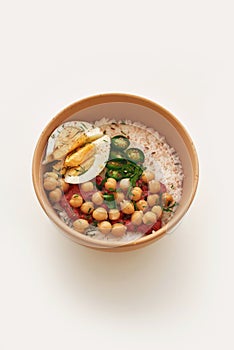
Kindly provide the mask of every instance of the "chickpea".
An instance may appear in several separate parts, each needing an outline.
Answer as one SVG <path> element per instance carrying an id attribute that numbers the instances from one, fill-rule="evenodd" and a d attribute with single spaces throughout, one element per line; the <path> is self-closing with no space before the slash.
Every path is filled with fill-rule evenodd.
<path id="1" fill-rule="evenodd" d="M 89 226 L 89 224 L 87 220 L 83 219 L 78 219 L 74 221 L 73 224 L 74 229 L 79 232 L 83 233 Z"/>
<path id="2" fill-rule="evenodd" d="M 115 192 L 115 194 L 114 194 L 116 202 L 119 203 L 123 201 L 124 199 L 124 193 L 122 192 Z"/>
<path id="3" fill-rule="evenodd" d="M 104 234 L 109 234 L 111 232 L 112 226 L 110 222 L 108 221 L 103 221 L 99 223 L 98 226 L 99 230 Z"/>
<path id="4" fill-rule="evenodd" d="M 69 189 L 70 185 L 67 183 L 66 183 L 64 179 L 60 178 L 59 181 L 58 179 L 59 185 L 63 192 L 66 193 Z"/>
<path id="5" fill-rule="evenodd" d="M 156 214 L 150 211 L 148 212 L 147 212 L 143 215 L 143 219 L 142 219 L 144 224 L 148 225 L 152 225 L 153 224 L 157 221 L 157 217 Z"/>
<path id="6" fill-rule="evenodd" d="M 107 219 L 108 215 L 106 209 L 101 207 L 100 207 L 96 209 L 95 209 L 92 214 L 94 219 L 98 221 L 102 221 Z"/>
<path id="7" fill-rule="evenodd" d="M 167 207 L 171 205 L 174 201 L 172 195 L 166 192 L 164 193 L 163 193 L 161 198 L 163 207 Z"/>
<path id="8" fill-rule="evenodd" d="M 130 198 L 135 201 L 141 200 L 140 199 L 142 195 L 142 189 L 139 187 L 134 187 L 131 191 Z"/>
<path id="9" fill-rule="evenodd" d="M 58 174 L 57 174 L 54 172 L 47 172 L 44 174 L 44 178 L 46 178 L 51 177 L 57 180 L 58 180 Z"/>
<path id="10" fill-rule="evenodd" d="M 58 185 L 58 181 L 54 178 L 52 177 L 48 177 L 46 178 L 45 178 L 44 182 L 44 186 L 45 190 L 50 191 L 54 190 Z"/>
<path id="11" fill-rule="evenodd" d="M 135 210 L 134 207 L 133 203 L 129 201 L 125 200 L 124 201 L 120 203 L 121 208 L 122 212 L 126 214 L 130 214 L 134 213 Z"/>
<path id="12" fill-rule="evenodd" d="M 145 183 L 149 183 L 148 182 L 155 179 L 155 176 L 153 172 L 148 170 L 146 171 L 144 171 L 141 177 L 141 178 Z"/>
<path id="13" fill-rule="evenodd" d="M 149 183 L 149 191 L 152 193 L 158 193 L 160 190 L 161 186 L 159 181 L 155 180 L 151 180 Z"/>
<path id="14" fill-rule="evenodd" d="M 144 200 L 138 200 L 140 201 L 136 202 L 136 206 L 138 210 L 142 210 L 143 212 L 147 210 L 148 209 L 148 205 L 146 201 Z"/>
<path id="15" fill-rule="evenodd" d="M 95 192 L 92 196 L 92 202 L 97 205 L 101 205 L 102 204 L 104 200 L 103 198 L 103 194 L 100 192 Z"/>
<path id="16" fill-rule="evenodd" d="M 118 220 L 120 216 L 120 211 L 117 209 L 110 209 L 109 212 L 109 219 L 112 220 Z"/>
<path id="17" fill-rule="evenodd" d="M 93 183 L 91 181 L 83 183 L 80 185 L 81 191 L 86 192 L 93 191 L 94 187 Z"/>
<path id="18" fill-rule="evenodd" d="M 83 197 L 82 199 L 81 195 L 77 194 L 74 194 L 70 200 L 69 202 L 72 207 L 77 208 L 81 206 L 83 202 Z"/>
<path id="19" fill-rule="evenodd" d="M 59 202 L 62 196 L 62 191 L 58 188 L 54 189 L 53 191 L 49 192 L 49 197 L 52 202 L 55 203 Z"/>
<path id="20" fill-rule="evenodd" d="M 81 211 L 86 214 L 89 214 L 93 212 L 94 208 L 94 206 L 92 202 L 86 201 L 88 202 L 84 202 L 81 206 Z"/>
<path id="21" fill-rule="evenodd" d="M 147 202 L 150 207 L 151 205 L 151 207 L 156 205 L 159 204 L 159 200 L 160 198 L 158 194 L 152 194 L 147 197 Z"/>
<path id="22" fill-rule="evenodd" d="M 124 225 L 120 223 L 117 223 L 113 225 L 112 228 L 111 232 L 114 236 L 119 237 L 123 236 L 125 233 L 127 229 Z"/>
<path id="23" fill-rule="evenodd" d="M 129 178 L 125 178 L 121 180 L 119 184 L 120 188 L 124 191 L 126 191 L 130 188 L 131 184 L 130 185 L 130 180 Z"/>
<path id="24" fill-rule="evenodd" d="M 114 191 L 116 190 L 116 186 L 117 184 L 116 180 L 112 178 L 108 178 L 105 184 L 105 189 L 110 191 Z"/>
<path id="25" fill-rule="evenodd" d="M 158 220 L 159 219 L 160 219 L 162 215 L 162 208 L 158 205 L 154 206 L 153 206 L 151 210 L 152 212 L 156 214 Z"/>
<path id="26" fill-rule="evenodd" d="M 136 211 L 132 214 L 131 219 L 132 224 L 137 226 L 141 225 L 143 216 L 143 212 L 141 211 Z"/>

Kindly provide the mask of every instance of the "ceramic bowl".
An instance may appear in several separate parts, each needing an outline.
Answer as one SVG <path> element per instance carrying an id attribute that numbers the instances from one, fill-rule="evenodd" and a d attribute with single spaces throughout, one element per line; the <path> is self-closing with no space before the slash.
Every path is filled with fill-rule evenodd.
<path id="1" fill-rule="evenodd" d="M 193 143 L 187 131 L 177 118 L 164 108 L 158 104 L 145 98 L 129 94 L 115 93 L 109 93 L 89 97 L 76 102 L 67 107 L 55 116 L 44 129 L 39 139 L 34 153 L 32 171 L 34 188 L 38 199 L 43 209 L 47 215 L 62 231 L 65 235 L 81 245 L 104 251 L 114 251 L 114 252 L 134 250 L 148 245 L 174 230 L 188 210 L 194 198 L 198 183 L 199 171 L 197 154 Z M 43 158 L 48 139 L 54 129 L 66 121 L 77 120 L 92 122 L 103 117 L 118 119 L 127 119 L 145 124 L 145 125 L 158 131 L 161 135 L 165 136 L 168 144 L 174 148 L 178 153 L 182 163 L 184 173 L 183 192 L 180 204 L 171 220 L 164 226 L 154 233 L 144 236 L 137 240 L 126 243 L 116 243 L 97 240 L 80 233 L 69 227 L 59 218 L 50 203 L 44 190 L 42 183 L 43 176 L 41 163 Z"/>

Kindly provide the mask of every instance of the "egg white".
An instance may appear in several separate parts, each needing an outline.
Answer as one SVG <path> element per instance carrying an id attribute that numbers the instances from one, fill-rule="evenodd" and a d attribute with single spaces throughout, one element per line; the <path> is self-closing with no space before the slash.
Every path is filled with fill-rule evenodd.
<path id="1" fill-rule="evenodd" d="M 109 158 L 111 140 L 109 136 L 105 135 L 100 138 L 92 142 L 96 146 L 96 150 L 95 159 L 93 164 L 85 173 L 78 176 L 71 176 L 65 175 L 65 182 L 72 184 L 80 184 L 90 180 L 96 177 L 104 168 Z"/>

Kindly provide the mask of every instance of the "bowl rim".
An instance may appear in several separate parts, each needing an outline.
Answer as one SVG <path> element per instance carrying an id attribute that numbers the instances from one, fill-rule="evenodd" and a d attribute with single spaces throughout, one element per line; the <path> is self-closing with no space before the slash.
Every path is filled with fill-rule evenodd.
<path id="1" fill-rule="evenodd" d="M 196 193 L 199 179 L 199 165 L 197 153 L 193 141 L 185 128 L 179 120 L 169 111 L 157 103 L 144 97 L 132 94 L 117 92 L 119 93 L 106 93 L 89 96 L 74 102 L 66 107 L 54 116 L 48 124 L 44 128 L 38 140 L 34 151 L 32 163 L 32 178 L 34 190 L 41 206 L 46 214 L 66 235 L 80 244 L 91 248 L 105 250 L 111 249 L 116 250 L 123 247 L 136 249 L 147 244 L 149 244 L 163 236 L 169 231 L 173 229 L 181 220 L 188 210 L 192 203 Z M 173 216 L 169 222 L 157 231 L 133 241 L 127 242 L 109 242 L 105 240 L 98 240 L 78 232 L 68 226 L 58 217 L 40 185 L 40 163 L 42 156 L 41 150 L 44 150 L 49 136 L 55 128 L 72 115 L 86 108 L 105 103 L 112 103 L 115 102 L 131 103 L 152 109 L 160 114 L 176 128 L 183 140 L 189 153 L 192 164 L 194 178 L 190 196 L 183 206 L 182 210 L 177 216 Z"/>

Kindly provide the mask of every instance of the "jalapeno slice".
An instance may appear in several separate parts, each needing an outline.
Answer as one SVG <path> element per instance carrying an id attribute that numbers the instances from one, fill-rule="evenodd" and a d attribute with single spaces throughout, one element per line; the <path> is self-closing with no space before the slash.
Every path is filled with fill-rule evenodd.
<path id="1" fill-rule="evenodd" d="M 109 157 L 109 159 L 114 159 L 116 158 L 121 159 L 126 157 L 124 153 L 119 150 L 117 150 L 111 149 Z"/>
<path id="2" fill-rule="evenodd" d="M 130 148 L 125 151 L 125 152 L 128 159 L 136 163 L 143 163 L 145 159 L 144 153 L 140 149 L 136 148 Z"/>
<path id="3" fill-rule="evenodd" d="M 124 159 L 111 159 L 113 160 L 109 160 L 106 164 L 107 169 L 117 170 L 122 168 L 124 163 L 125 165 L 127 161 Z"/>
<path id="4" fill-rule="evenodd" d="M 125 137 L 122 135 L 118 135 L 114 136 L 111 140 L 111 144 L 112 148 L 118 150 L 122 151 L 128 148 L 130 144 L 130 143 L 129 139 Z"/>
<path id="5" fill-rule="evenodd" d="M 107 174 L 106 172 L 106 177 L 109 178 L 113 178 L 117 181 L 119 181 L 123 178 L 122 173 L 120 170 L 116 170 L 108 169 Z"/>

